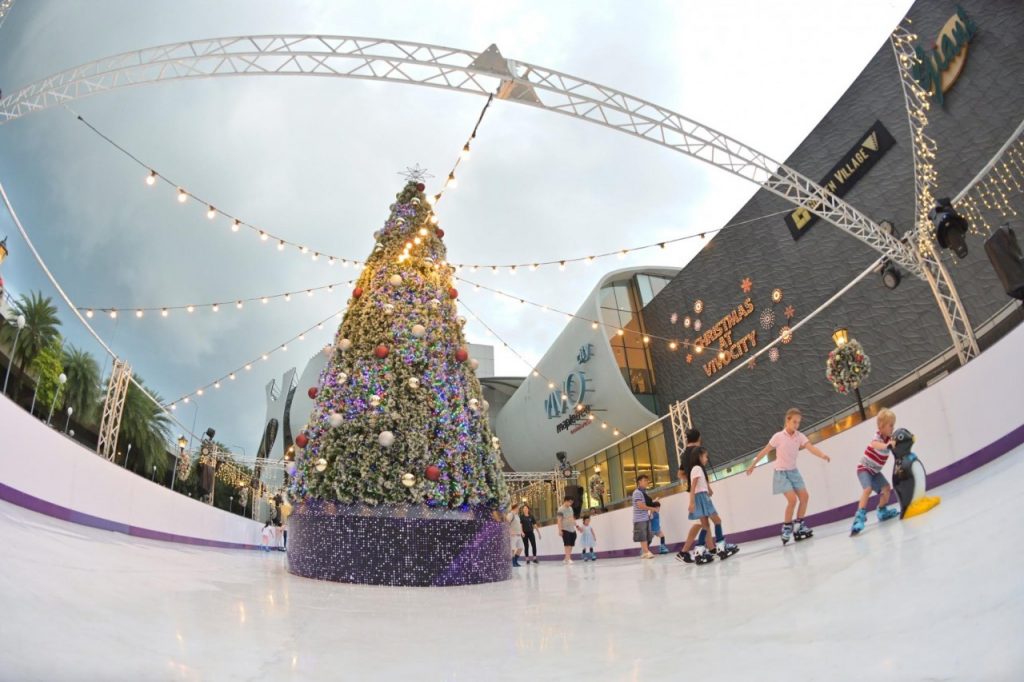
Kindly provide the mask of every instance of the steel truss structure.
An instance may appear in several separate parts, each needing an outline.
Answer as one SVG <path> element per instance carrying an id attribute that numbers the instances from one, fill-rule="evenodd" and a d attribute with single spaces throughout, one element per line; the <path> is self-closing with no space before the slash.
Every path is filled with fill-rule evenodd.
<path id="1" fill-rule="evenodd" d="M 681 457 L 686 443 L 685 432 L 692 427 L 692 420 L 689 407 L 689 402 L 686 400 L 673 403 L 669 405 L 669 416 L 675 448 L 677 456 Z"/>
<path id="2" fill-rule="evenodd" d="M 0 99 L 0 125 L 47 108 L 106 91 L 161 81 L 234 76 L 308 76 L 354 78 L 421 85 L 481 95 L 496 93 L 498 98 L 555 112 L 617 130 L 692 157 L 746 179 L 833 224 L 883 254 L 906 271 L 929 281 L 959 351 L 970 328 L 956 293 L 937 258 L 919 253 L 909 242 L 896 239 L 863 214 L 810 179 L 733 138 L 675 112 L 617 90 L 553 70 L 503 57 L 495 44 L 480 53 L 448 47 L 383 39 L 319 35 L 265 35 L 206 39 L 165 45 L 111 56 L 48 77 Z"/>
<path id="3" fill-rule="evenodd" d="M 923 90 L 911 74 L 912 66 L 918 61 L 913 44 L 916 37 L 901 25 L 893 33 L 890 40 L 898 66 L 913 143 L 915 190 L 915 225 L 906 236 L 906 240 L 912 247 L 918 259 L 920 273 L 928 283 L 937 302 L 961 364 L 965 363 L 980 353 L 976 338 L 953 282 L 935 247 L 928 215 L 935 202 L 932 190 L 937 178 L 932 162 L 936 154 L 937 144 L 926 134 L 929 93 Z"/>
<path id="4" fill-rule="evenodd" d="M 10 10 L 16 0 L 0 0 L 0 26 L 1 28 L 6 17 L 10 12 Z"/>
<path id="5" fill-rule="evenodd" d="M 111 376 L 108 382 L 108 386 L 101 419 L 97 449 L 97 453 L 112 462 L 116 454 L 116 448 L 119 431 L 129 384 L 132 378 L 131 367 L 125 360 L 118 358 L 114 360 Z"/>

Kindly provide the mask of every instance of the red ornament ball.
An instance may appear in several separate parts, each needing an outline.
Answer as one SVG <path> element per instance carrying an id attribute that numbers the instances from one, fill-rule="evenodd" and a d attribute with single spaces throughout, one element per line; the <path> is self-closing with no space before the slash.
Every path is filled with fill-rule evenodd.
<path id="1" fill-rule="evenodd" d="M 451 299 L 454 300 L 458 298 L 458 291 L 455 287 L 451 287 L 448 292 Z"/>
<path id="2" fill-rule="evenodd" d="M 440 239 L 441 238 L 443 238 L 445 234 L 443 229 L 439 228 L 436 228 L 435 231 L 436 236 Z"/>
<path id="3" fill-rule="evenodd" d="M 300 448 L 305 448 L 308 443 L 308 438 L 305 433 L 299 433 L 295 438 L 295 444 Z"/>
<path id="4" fill-rule="evenodd" d="M 425 184 L 421 182 L 416 184 L 416 187 L 417 191 L 422 192 L 425 190 Z"/>
<path id="5" fill-rule="evenodd" d="M 431 465 L 426 468 L 425 472 L 425 476 L 428 480 L 433 481 L 437 481 L 440 477 L 440 469 L 435 465 Z"/>
<path id="6" fill-rule="evenodd" d="M 307 394 L 310 399 L 314 399 L 317 397 L 318 393 L 318 388 L 316 387 L 312 387 L 308 389 Z"/>
<path id="7" fill-rule="evenodd" d="M 469 357 L 468 349 L 462 347 L 457 350 L 455 354 L 456 360 L 461 363 L 466 361 Z"/>
<path id="8" fill-rule="evenodd" d="M 360 298 L 363 293 L 363 289 L 360 287 L 356 287 L 353 291 L 353 298 L 357 298 L 356 299 Z"/>
<path id="9" fill-rule="evenodd" d="M 375 352 L 376 357 L 383 359 L 387 357 L 389 353 L 389 348 L 385 344 L 381 344 L 376 347 Z"/>

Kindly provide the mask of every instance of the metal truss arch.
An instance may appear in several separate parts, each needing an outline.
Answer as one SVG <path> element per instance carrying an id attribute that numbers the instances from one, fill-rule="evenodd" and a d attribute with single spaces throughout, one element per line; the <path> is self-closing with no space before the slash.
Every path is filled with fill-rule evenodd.
<path id="1" fill-rule="evenodd" d="M 601 125 L 658 144 L 738 175 L 824 219 L 892 259 L 913 274 L 924 277 L 914 251 L 880 229 L 877 224 L 811 180 L 737 140 L 675 112 L 620 91 L 539 66 L 504 58 L 494 44 L 480 53 L 455 48 L 385 39 L 324 35 L 267 35 L 217 38 L 170 44 L 111 56 L 58 73 L 12 93 L 0 101 L 0 125 L 28 114 L 105 91 L 168 80 L 255 75 L 342 77 L 414 84 L 482 95 L 496 92 L 499 98 L 544 109 Z"/>

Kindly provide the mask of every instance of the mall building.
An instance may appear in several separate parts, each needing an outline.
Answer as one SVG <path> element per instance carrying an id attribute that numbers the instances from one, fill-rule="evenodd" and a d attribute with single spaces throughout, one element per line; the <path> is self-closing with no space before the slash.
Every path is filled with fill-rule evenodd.
<path id="1" fill-rule="evenodd" d="M 676 453 L 669 419 L 650 425 L 679 401 L 686 401 L 694 425 L 701 430 L 718 478 L 739 472 L 781 426 L 788 407 L 803 410 L 802 430 L 815 440 L 860 422 L 856 398 L 838 393 L 824 375 L 836 328 L 862 343 L 872 368 L 859 389 L 869 416 L 882 405 L 894 405 L 960 367 L 937 302 L 927 282 L 903 272 L 867 276 L 794 333 L 789 330 L 853 280 L 879 257 L 878 252 L 836 227 L 762 188 L 682 270 L 637 268 L 609 273 L 594 289 L 537 367 L 545 378 L 527 378 L 494 418 L 507 461 L 517 471 L 553 470 L 561 451 L 578 472 L 583 490 L 596 471 L 606 485 L 605 503 L 626 501 L 642 472 L 667 492 L 675 490 Z M 922 65 L 914 74 L 931 95 L 927 133 L 936 142 L 934 198 L 950 197 L 970 223 L 966 257 L 940 251 L 983 350 L 1022 320 L 1020 305 L 1008 296 L 985 252 L 985 238 L 1004 222 L 1021 233 L 1024 146 L 1020 143 L 1024 106 L 1024 54 L 1017 47 L 1024 32 L 1024 6 L 1020 3 L 918 3 L 910 11 Z M 915 227 L 914 147 L 896 56 L 888 39 L 842 96 L 784 163 L 833 192 L 877 223 L 889 223 L 898 237 Z M 736 367 L 744 368 L 692 400 L 693 395 Z M 780 335 L 785 342 L 753 361 L 754 354 Z M 793 107 L 799 107 L 802 84 L 794 78 Z M 601 320 L 606 326 L 596 330 L 588 320 Z M 852 452 L 831 455 L 854 461 Z"/>

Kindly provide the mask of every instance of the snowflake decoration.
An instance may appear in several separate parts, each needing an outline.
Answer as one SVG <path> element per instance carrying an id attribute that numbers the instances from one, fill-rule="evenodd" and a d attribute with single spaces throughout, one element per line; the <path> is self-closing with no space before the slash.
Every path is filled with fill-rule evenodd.
<path id="1" fill-rule="evenodd" d="M 685 359 L 687 364 L 691 364 L 693 360 L 693 355 L 688 353 Z"/>
<path id="2" fill-rule="evenodd" d="M 780 355 L 779 351 L 777 347 L 772 347 L 769 351 L 768 355 L 771 362 L 777 362 Z"/>
<path id="3" fill-rule="evenodd" d="M 694 313 L 698 314 L 698 315 L 702 313 L 704 308 L 704 304 L 702 300 L 698 299 L 694 303 L 693 307 Z"/>
<path id="4" fill-rule="evenodd" d="M 780 337 L 783 344 L 789 344 L 792 340 L 792 331 L 788 325 L 782 327 L 780 331 Z"/>
<path id="5" fill-rule="evenodd" d="M 750 293 L 752 286 L 752 281 L 748 276 L 741 281 L 740 287 L 744 293 Z"/>
<path id="6" fill-rule="evenodd" d="M 773 310 L 765 308 L 760 315 L 760 323 L 762 328 L 767 331 L 773 327 L 775 323 L 775 314 Z"/>
<path id="7" fill-rule="evenodd" d="M 787 305 L 784 312 L 786 319 L 792 319 L 795 315 L 795 308 L 791 305 Z"/>
<path id="8" fill-rule="evenodd" d="M 670 323 L 674 325 L 675 324 L 677 323 L 678 319 L 678 313 L 674 312 L 670 315 Z"/>
<path id="9" fill-rule="evenodd" d="M 783 299 L 783 292 L 781 288 L 776 288 L 772 290 L 771 297 L 773 303 L 780 303 Z"/>
<path id="10" fill-rule="evenodd" d="M 702 321 L 698 319 L 693 322 L 693 329 L 696 331 L 700 331 L 702 327 Z"/>
<path id="11" fill-rule="evenodd" d="M 692 321 L 690 317 L 686 316 L 684 319 L 683 323 L 685 328 L 690 328 L 691 326 Z"/>
<path id="12" fill-rule="evenodd" d="M 414 167 L 406 167 L 405 172 L 398 172 L 397 174 L 404 176 L 410 181 L 417 182 L 421 182 L 426 179 L 435 177 L 433 175 L 427 172 L 427 169 L 420 167 L 418 163 Z"/>

